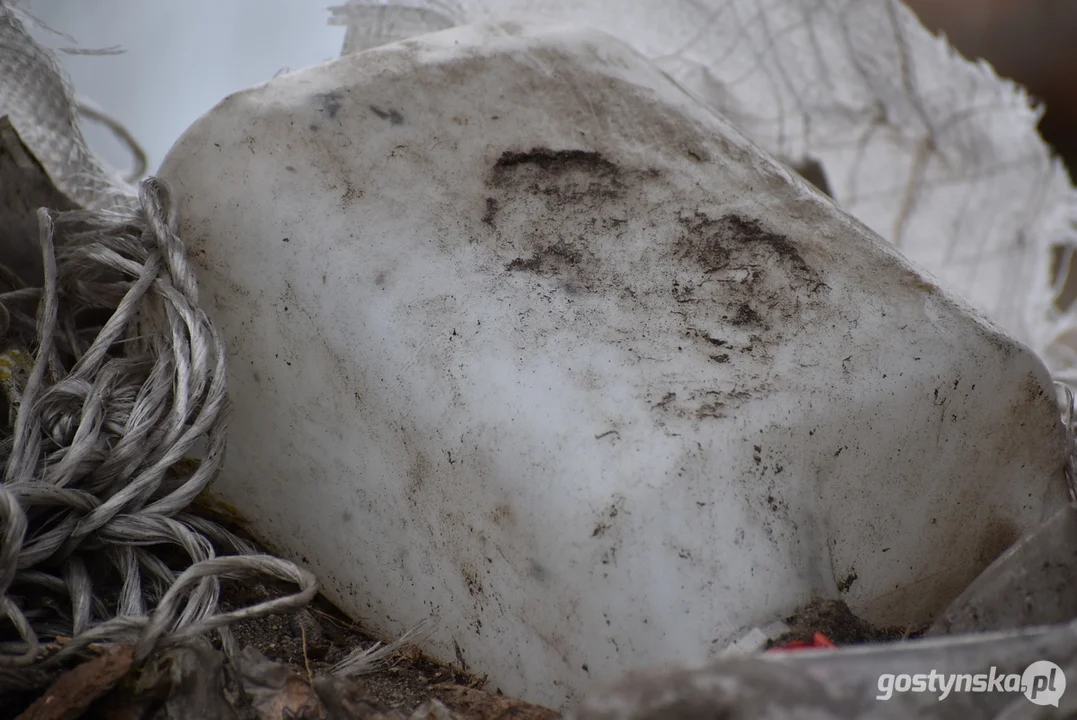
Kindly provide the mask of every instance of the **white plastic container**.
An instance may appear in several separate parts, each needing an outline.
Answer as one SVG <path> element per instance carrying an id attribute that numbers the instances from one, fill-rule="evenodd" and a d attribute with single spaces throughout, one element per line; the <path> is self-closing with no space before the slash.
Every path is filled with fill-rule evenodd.
<path id="1" fill-rule="evenodd" d="M 482 674 L 504 692 L 557 706 L 593 681 L 636 667 L 703 659 L 749 628 L 788 614 L 815 594 L 844 597 L 857 612 L 879 623 L 924 624 L 1018 534 L 1067 499 L 1061 471 L 1065 446 L 1048 374 L 1035 356 L 940 288 L 872 233 L 769 158 L 626 46 L 596 32 L 501 25 L 459 28 L 340 59 L 229 97 L 185 133 L 161 168 L 181 199 L 182 235 L 200 263 L 204 296 L 229 345 L 235 414 L 227 467 L 215 488 L 272 548 L 305 563 L 319 575 L 328 596 L 373 631 L 390 638 L 431 615 L 439 622 L 427 650 Z"/>

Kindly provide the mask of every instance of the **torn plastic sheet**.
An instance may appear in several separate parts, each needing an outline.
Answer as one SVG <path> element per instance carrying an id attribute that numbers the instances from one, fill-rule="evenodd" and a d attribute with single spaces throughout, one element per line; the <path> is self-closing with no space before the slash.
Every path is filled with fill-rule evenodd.
<path id="1" fill-rule="evenodd" d="M 1063 622 L 1077 618 L 1077 506 L 1069 505 L 1058 512 L 1039 528 L 1021 538 L 983 572 L 941 615 L 928 631 L 928 635 L 956 634 L 965 632 L 1000 631 Z"/>
<path id="2" fill-rule="evenodd" d="M 721 661 L 707 666 L 640 675 L 641 682 L 623 683 L 587 698 L 576 720 L 642 720 L 662 717 L 673 702 L 679 710 L 694 704 L 733 713 L 722 717 L 800 717 L 802 712 L 825 718 L 892 717 L 960 718 L 965 717 L 1027 718 L 1059 717 L 1059 710 L 1072 714 L 1077 705 L 1072 693 L 1065 700 L 1066 682 L 1077 676 L 1077 605 L 1074 600 L 1074 566 L 1077 561 L 1077 505 L 1069 505 L 1018 541 L 984 571 L 941 615 L 925 634 L 931 639 L 896 645 L 847 647 L 832 655 L 795 658 L 786 666 L 765 665 L 744 656 L 761 649 L 789 628 L 781 623 L 754 629 L 727 650 Z M 1015 692 L 1007 675 L 1034 675 L 1039 667 L 1046 670 L 1040 681 L 1044 695 L 1033 695 L 1034 684 Z M 918 674 L 927 687 L 921 691 L 902 690 L 897 678 L 904 674 L 913 682 Z M 965 683 L 979 682 L 985 689 L 970 693 Z M 651 691 L 658 687 L 666 688 L 666 696 Z M 875 703 L 870 699 L 874 679 Z"/>
<path id="3" fill-rule="evenodd" d="M 704 665 L 635 673 L 587 696 L 568 720 L 659 720 L 663 718 L 721 717 L 730 720 L 766 718 L 810 718 L 825 720 L 924 718 L 928 719 L 1072 717 L 1077 708 L 1077 693 L 1066 691 L 1065 677 L 1077 678 L 1077 625 L 1069 624 L 1050 628 L 849 648 L 838 651 L 806 651 L 742 658 L 723 658 Z"/>
<path id="4" fill-rule="evenodd" d="M 334 10 L 333 22 L 348 25 L 344 53 L 461 23 L 488 20 L 552 21 L 595 27 L 628 42 L 773 154 L 796 166 L 817 162 L 837 202 L 1042 355 L 1057 379 L 1077 380 L 1077 324 L 1056 312 L 1050 278 L 1053 247 L 1074 247 L 1075 194 L 1066 173 L 1037 133 L 1039 115 L 1020 86 L 999 78 L 987 64 L 965 61 L 942 39 L 931 35 L 908 8 L 896 0 L 817 0 L 777 0 L 763 4 L 750 0 L 641 0 L 632 4 L 607 0 L 354 0 Z"/>

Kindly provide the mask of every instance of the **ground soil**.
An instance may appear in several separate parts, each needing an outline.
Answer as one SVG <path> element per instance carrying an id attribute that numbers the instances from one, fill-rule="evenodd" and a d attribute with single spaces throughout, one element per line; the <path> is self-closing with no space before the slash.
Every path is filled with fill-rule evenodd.
<path id="1" fill-rule="evenodd" d="M 856 616 L 842 600 L 818 600 L 809 604 L 793 615 L 785 619 L 790 631 L 769 643 L 770 647 L 779 646 L 792 642 L 810 642 L 816 632 L 820 632 L 837 645 L 886 642 L 914 638 L 922 634 L 925 628 L 912 628 L 896 626 L 888 627 L 875 626 Z"/>
<path id="2" fill-rule="evenodd" d="M 365 633 L 323 597 L 318 596 L 312 604 L 292 615 L 275 615 L 237 623 L 230 628 L 241 647 L 254 646 L 269 659 L 301 668 L 305 673 L 307 666 L 315 674 L 321 669 L 330 667 L 355 651 L 372 647 L 377 641 Z M 471 688 L 482 688 L 485 680 L 429 659 L 413 646 L 406 646 L 378 670 L 363 677 L 364 695 L 381 705 L 391 708 L 412 708 L 434 696 L 433 686 L 449 684 Z M 246 607 L 282 594 L 270 586 L 229 583 L 222 590 L 222 609 L 228 610 Z"/>

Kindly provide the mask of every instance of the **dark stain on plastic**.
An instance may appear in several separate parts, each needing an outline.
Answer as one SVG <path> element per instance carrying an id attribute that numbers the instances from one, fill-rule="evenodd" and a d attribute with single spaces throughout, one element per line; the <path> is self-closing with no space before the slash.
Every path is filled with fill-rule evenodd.
<path id="1" fill-rule="evenodd" d="M 985 566 L 991 563 L 1016 542 L 1020 535 L 1020 529 L 1010 520 L 994 520 L 987 523 L 981 533 L 979 553 L 977 559 L 977 565 Z"/>
<path id="2" fill-rule="evenodd" d="M 484 595 L 484 589 L 477 573 L 472 567 L 465 565 L 462 569 L 462 577 L 469 593 L 473 597 Z"/>
<path id="3" fill-rule="evenodd" d="M 547 172 L 559 173 L 571 170 L 582 170 L 593 173 L 616 175 L 619 171 L 618 167 L 604 157 L 600 153 L 576 149 L 568 150 L 553 150 L 545 148 L 534 148 L 527 152 L 511 151 L 503 152 L 494 165 L 494 173 L 526 165 L 533 165 Z"/>
<path id="4" fill-rule="evenodd" d="M 520 257 L 513 260 L 506 265 L 506 269 L 512 271 L 526 271 L 541 274 L 551 274 L 563 269 L 567 266 L 575 266 L 579 264 L 581 259 L 581 252 L 571 244 L 562 240 L 555 244 L 542 249 L 527 258 Z"/>
<path id="5" fill-rule="evenodd" d="M 481 219 L 483 223 L 492 227 L 499 208 L 497 200 L 488 196 L 485 202 L 486 202 L 485 211 Z"/>
<path id="6" fill-rule="evenodd" d="M 837 590 L 842 593 L 847 593 L 858 578 L 858 574 L 854 571 L 849 573 L 837 582 Z"/>
<path id="7" fill-rule="evenodd" d="M 533 558 L 529 560 L 529 566 L 528 573 L 530 577 L 541 584 L 543 584 L 547 581 L 549 574 L 545 567 Z"/>
<path id="8" fill-rule="evenodd" d="M 374 105 L 370 105 L 369 108 L 376 116 L 383 120 L 388 120 L 390 124 L 396 126 L 404 123 L 404 117 L 400 112 L 394 109 L 384 110 Z"/>
<path id="9" fill-rule="evenodd" d="M 588 149 L 557 149 L 534 147 L 508 149 L 492 156 L 485 182 L 488 191 L 476 203 L 474 216 L 496 244 L 506 274 L 538 276 L 535 298 L 549 303 L 555 293 L 568 300 L 589 294 L 611 295 L 638 309 L 654 310 L 657 294 L 670 293 L 683 310 L 684 332 L 694 340 L 676 351 L 698 350 L 715 372 L 715 387 L 703 386 L 672 399 L 652 398 L 659 425 L 677 417 L 700 423 L 724 417 L 769 388 L 769 377 L 762 371 L 746 383 L 730 384 L 739 367 L 731 360 L 748 354 L 761 369 L 771 363 L 775 349 L 789 341 L 789 333 L 810 324 L 812 315 L 828 301 L 824 275 L 803 255 L 803 244 L 760 221 L 731 212 L 718 201 L 677 211 L 677 181 L 664 169 L 615 161 L 611 154 Z M 652 284 L 655 266 L 668 279 Z M 639 352 L 627 341 L 629 352 Z"/>
<path id="10" fill-rule="evenodd" d="M 759 324 L 762 320 L 761 315 L 745 302 L 738 306 L 736 314 L 729 321 L 734 325 L 739 326 Z"/>
<path id="11" fill-rule="evenodd" d="M 493 509 L 490 514 L 490 519 L 499 527 L 506 529 L 510 529 L 516 526 L 516 518 L 515 513 L 512 507 L 505 503 L 499 503 Z"/>
<path id="12" fill-rule="evenodd" d="M 785 263 L 801 281 L 818 281 L 818 274 L 806 262 L 794 243 L 784 236 L 764 228 L 757 220 L 747 219 L 735 214 L 727 214 L 717 219 L 713 219 L 703 212 L 696 211 L 692 215 L 681 217 L 678 222 L 687 230 L 681 246 L 686 255 L 694 259 L 708 272 L 727 268 L 739 253 L 734 246 L 765 246 Z M 762 264 L 757 263 L 760 267 L 744 264 L 745 271 L 762 270 Z M 749 274 L 749 281 L 755 279 Z"/>
<path id="13" fill-rule="evenodd" d="M 329 119 L 335 119 L 342 108 L 342 94 L 336 91 L 329 92 L 320 94 L 316 96 L 319 102 L 321 111 L 328 115 Z"/>

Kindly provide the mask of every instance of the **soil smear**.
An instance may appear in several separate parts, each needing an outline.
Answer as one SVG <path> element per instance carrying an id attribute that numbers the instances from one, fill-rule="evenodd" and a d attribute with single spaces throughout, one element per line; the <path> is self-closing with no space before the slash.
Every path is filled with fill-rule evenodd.
<path id="1" fill-rule="evenodd" d="M 926 628 L 912 628 L 897 626 L 876 626 L 856 616 L 842 600 L 820 600 L 812 602 L 785 620 L 789 628 L 788 632 L 768 642 L 767 648 L 779 647 L 792 642 L 811 642 L 815 633 L 820 632 L 837 645 L 889 642 L 919 637 Z"/>

